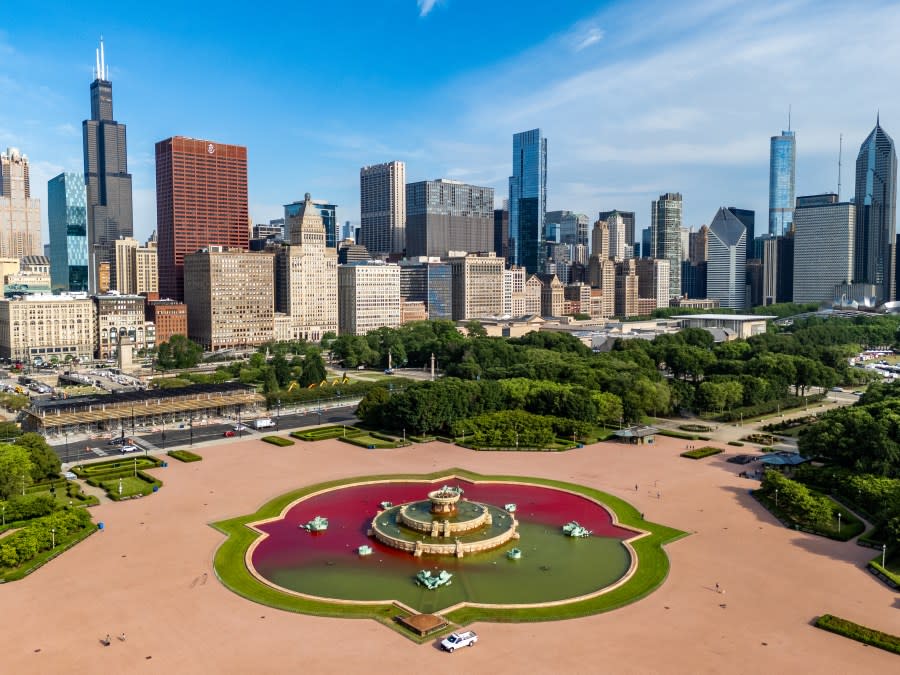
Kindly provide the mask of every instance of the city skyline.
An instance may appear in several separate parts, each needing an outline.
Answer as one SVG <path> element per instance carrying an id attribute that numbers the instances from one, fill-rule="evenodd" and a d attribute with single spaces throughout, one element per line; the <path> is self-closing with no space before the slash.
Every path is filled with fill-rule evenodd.
<path id="1" fill-rule="evenodd" d="M 407 163 L 409 182 L 441 176 L 490 187 L 502 195 L 509 172 L 509 135 L 538 125 L 552 142 L 548 173 L 548 210 L 566 209 L 590 214 L 616 208 L 636 211 L 638 228 L 646 227 L 649 201 L 666 190 L 684 193 L 686 226 L 708 223 L 720 204 L 732 204 L 766 214 L 769 137 L 786 123 L 788 104 L 793 104 L 793 129 L 798 130 L 797 195 L 836 190 L 838 135 L 843 131 L 845 146 L 859 147 L 879 107 L 888 134 L 897 128 L 898 95 L 888 90 L 874 92 L 863 82 L 896 80 L 897 46 L 885 39 L 886 56 L 874 64 L 865 63 L 863 49 L 854 45 L 836 55 L 826 48 L 837 41 L 837 27 L 851 21 L 877 40 L 900 16 L 896 3 L 873 5 L 866 12 L 832 3 L 771 8 L 761 14 L 746 7 L 689 5 L 677 12 L 656 5 L 636 9 L 617 2 L 560 8 L 534 27 L 495 4 L 476 9 L 451 0 L 422 9 L 411 2 L 379 11 L 379 21 L 395 21 L 408 38 L 398 61 L 373 74 L 350 41 L 373 10 L 359 5 L 360 18 L 332 37 L 347 48 L 342 55 L 314 40 L 300 61 L 263 39 L 253 51 L 244 49 L 246 31 L 271 26 L 272 13 L 207 23 L 208 33 L 187 32 L 190 12 L 174 27 L 152 16 L 139 23 L 123 9 L 97 20 L 61 6 L 40 22 L 12 7 L 6 17 L 16 31 L 0 23 L 0 52 L 9 66 L 0 86 L 9 103 L 0 114 L 0 146 L 16 146 L 32 158 L 37 197 L 45 201 L 46 180 L 81 166 L 79 122 L 88 116 L 85 89 L 92 79 L 98 32 L 105 33 L 109 77 L 116 85 L 116 117 L 129 125 L 129 168 L 134 180 L 136 238 L 147 238 L 154 226 L 152 147 L 159 140 L 178 133 L 248 146 L 251 214 L 256 223 L 280 217 L 283 205 L 308 190 L 339 206 L 338 221 L 359 220 L 358 167 L 398 159 Z M 338 103 L 320 114 L 290 105 L 296 95 L 284 84 L 299 73 L 316 88 L 341 85 Z M 450 42 L 462 25 L 476 36 L 490 29 L 491 42 L 452 63 L 412 62 Z M 226 109 L 213 103 L 223 87 L 244 92 L 272 118 L 263 126 L 245 105 Z M 729 32 L 729 63 L 712 63 L 702 55 L 715 46 L 722 25 L 739 26 Z M 839 77 L 849 97 L 871 103 L 849 107 L 833 106 L 832 78 Z M 589 102 L 612 98 L 625 102 L 605 112 L 599 127 Z M 334 8 L 302 8 L 305 20 L 326 20 Z M 60 36 L 51 50 L 33 48 L 49 30 Z M 764 102 L 736 110 L 727 93 Z M 490 24 L 502 18 L 511 30 L 499 40 Z M 678 28 L 662 37 L 652 28 L 665 22 Z M 775 80 L 764 75 L 774 67 L 794 76 Z M 852 169 L 844 163 L 843 192 L 852 184 Z M 300 9 L 284 7 L 277 20 L 290 20 Z M 802 40 L 788 27 L 800 19 L 805 27 Z M 658 78 L 664 64 L 674 72 L 671 78 Z M 876 78 L 853 77 L 865 66 Z M 476 12 L 485 27 L 471 27 Z M 169 92 L 181 103 L 169 106 Z"/>

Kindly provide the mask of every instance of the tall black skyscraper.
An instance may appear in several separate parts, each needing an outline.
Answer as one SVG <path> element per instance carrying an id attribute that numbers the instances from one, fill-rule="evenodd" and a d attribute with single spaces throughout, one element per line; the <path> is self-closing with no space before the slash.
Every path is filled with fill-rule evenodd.
<path id="1" fill-rule="evenodd" d="M 101 39 L 100 47 L 96 52 L 95 78 L 91 85 L 91 118 L 83 122 L 84 167 L 87 204 L 90 288 L 97 291 L 97 266 L 104 261 L 110 263 L 110 280 L 116 279 L 114 248 L 116 239 L 133 236 L 132 183 L 127 167 L 126 127 L 113 119 L 112 90 Z"/>
<path id="2" fill-rule="evenodd" d="M 855 200 L 856 209 L 854 281 L 877 285 L 879 301 L 895 300 L 896 223 L 897 158 L 893 141 L 880 126 L 878 118 L 875 127 L 861 146 L 856 163 L 856 177 Z"/>

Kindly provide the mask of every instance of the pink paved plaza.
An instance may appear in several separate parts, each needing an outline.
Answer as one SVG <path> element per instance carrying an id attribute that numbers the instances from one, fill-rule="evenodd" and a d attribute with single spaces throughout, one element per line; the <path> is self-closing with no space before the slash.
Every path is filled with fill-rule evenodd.
<path id="1" fill-rule="evenodd" d="M 201 449 L 205 461 L 157 470 L 166 485 L 153 497 L 98 506 L 91 512 L 106 528 L 20 582 L 0 585 L 0 605 L 5 624 L 0 632 L 0 671 L 7 673 L 280 673 L 284 672 L 629 673 L 889 672 L 900 663 L 896 656 L 811 627 L 814 617 L 827 612 L 895 634 L 900 632 L 900 597 L 862 569 L 875 552 L 849 543 L 840 543 L 786 530 L 757 505 L 747 492 L 756 483 L 736 477 L 741 468 L 716 457 L 696 462 L 677 457 L 685 442 L 661 438 L 656 446 L 636 447 L 605 443 L 566 453 L 479 453 L 437 443 L 376 452 L 333 441 L 279 448 L 254 440 L 227 442 Z M 218 583 L 211 563 L 223 536 L 206 524 L 253 511 L 271 498 L 295 488 L 325 480 L 373 474 L 435 471 L 457 466 L 483 474 L 514 474 L 553 478 L 590 486 L 623 497 L 645 513 L 646 518 L 693 533 L 667 547 L 672 569 L 661 589 L 622 609 L 582 619 L 547 623 L 473 624 L 481 639 L 477 646 L 449 656 L 430 643 L 419 646 L 374 621 L 318 618 L 280 611 L 241 598 Z M 109 633 L 115 637 L 107 648 L 98 642 Z"/>

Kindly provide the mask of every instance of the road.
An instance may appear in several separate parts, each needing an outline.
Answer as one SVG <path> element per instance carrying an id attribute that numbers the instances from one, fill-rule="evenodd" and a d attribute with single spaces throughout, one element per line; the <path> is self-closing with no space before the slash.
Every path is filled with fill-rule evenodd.
<path id="1" fill-rule="evenodd" d="M 165 440 L 162 431 L 130 434 L 126 428 L 126 437 L 134 440 L 136 445 L 144 451 L 154 452 L 178 448 L 185 449 L 193 445 L 213 440 L 225 440 L 224 433 L 235 428 L 235 422 L 196 425 L 191 429 L 189 423 L 165 430 Z M 235 434 L 235 438 L 289 430 L 322 424 L 352 423 L 356 420 L 354 413 L 355 406 L 323 410 L 321 413 L 313 410 L 272 416 L 272 420 L 278 422 L 277 426 L 258 432 L 249 428 Z M 88 439 L 70 440 L 67 444 L 65 439 L 54 438 L 51 447 L 64 463 L 71 464 L 106 456 L 120 456 L 119 446 L 109 444 L 107 439 Z"/>

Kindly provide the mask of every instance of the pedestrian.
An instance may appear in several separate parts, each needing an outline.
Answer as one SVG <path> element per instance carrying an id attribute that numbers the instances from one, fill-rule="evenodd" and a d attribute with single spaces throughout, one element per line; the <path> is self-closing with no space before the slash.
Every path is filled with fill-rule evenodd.
<path id="1" fill-rule="evenodd" d="M 122 632 L 119 638 L 121 640 L 119 641 L 125 642 L 126 638 L 126 636 L 125 632 Z"/>
<path id="2" fill-rule="evenodd" d="M 635 492 L 639 491 L 638 490 L 638 484 L 635 484 Z"/>
<path id="3" fill-rule="evenodd" d="M 716 583 L 715 586 L 716 592 L 719 593 L 720 593 L 720 588 L 719 583 Z"/>
<path id="4" fill-rule="evenodd" d="M 660 499 L 661 497 L 659 490 L 657 493 L 657 498 Z"/>
<path id="5" fill-rule="evenodd" d="M 110 646 L 111 642 L 111 639 L 109 634 L 107 634 L 105 639 L 104 642 L 104 646 Z"/>

